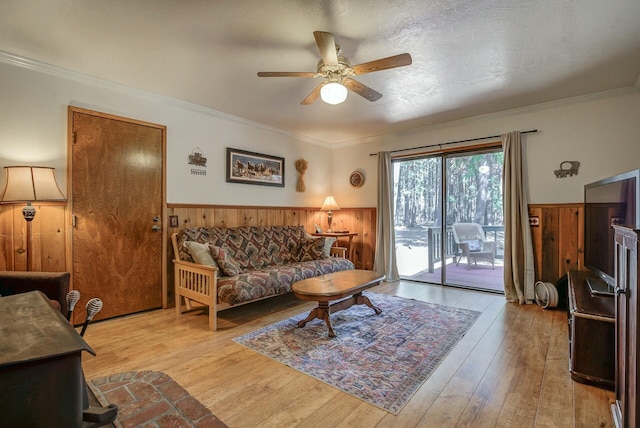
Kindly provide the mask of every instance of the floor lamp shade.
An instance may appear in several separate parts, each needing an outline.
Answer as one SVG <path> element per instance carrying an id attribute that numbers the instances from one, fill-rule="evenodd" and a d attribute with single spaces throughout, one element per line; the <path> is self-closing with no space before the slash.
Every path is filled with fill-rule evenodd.
<path id="1" fill-rule="evenodd" d="M 35 209 L 31 206 L 31 202 L 38 201 L 61 201 L 66 199 L 60 190 L 55 179 L 54 168 L 46 167 L 16 166 L 5 167 L 6 183 L 3 191 L 0 197 L 0 203 L 19 202 L 27 202 L 27 207 L 22 211 L 27 221 L 32 220 L 35 215 Z"/>

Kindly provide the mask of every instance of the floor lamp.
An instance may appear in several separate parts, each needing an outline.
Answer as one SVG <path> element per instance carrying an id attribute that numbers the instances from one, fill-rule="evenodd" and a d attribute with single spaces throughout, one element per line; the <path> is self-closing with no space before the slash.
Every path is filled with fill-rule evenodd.
<path id="1" fill-rule="evenodd" d="M 58 201 L 66 200 L 58 187 L 55 177 L 54 168 L 46 167 L 18 166 L 9 166 L 5 168 L 6 182 L 5 187 L 0 197 L 0 203 L 6 203 L 27 202 L 22 211 L 24 218 L 27 222 L 26 237 L 26 249 L 27 265 L 26 270 L 29 271 L 31 266 L 30 254 L 31 238 L 31 222 L 37 213 L 31 202 Z"/>

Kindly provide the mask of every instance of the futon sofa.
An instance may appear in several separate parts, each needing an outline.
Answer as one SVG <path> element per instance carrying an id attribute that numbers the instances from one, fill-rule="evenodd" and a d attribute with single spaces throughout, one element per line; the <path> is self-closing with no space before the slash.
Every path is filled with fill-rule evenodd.
<path id="1" fill-rule="evenodd" d="M 217 312 L 222 310 L 290 292 L 293 283 L 305 279 L 338 271 L 354 269 L 354 264 L 346 258 L 346 248 L 332 246 L 336 239 L 313 237 L 307 234 L 303 226 L 249 226 L 233 228 L 186 228 L 171 236 L 174 255 L 175 293 L 177 314 L 183 314 L 183 298 L 187 310 L 192 309 L 192 300 L 209 307 L 209 329 L 217 330 Z"/>

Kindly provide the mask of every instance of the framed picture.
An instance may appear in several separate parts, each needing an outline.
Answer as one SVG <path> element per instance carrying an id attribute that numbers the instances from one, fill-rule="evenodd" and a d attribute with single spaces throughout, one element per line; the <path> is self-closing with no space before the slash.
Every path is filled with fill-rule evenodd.
<path id="1" fill-rule="evenodd" d="M 226 182 L 264 185 L 282 187 L 284 187 L 284 179 L 285 169 L 284 158 L 230 148 L 227 148 L 226 177 Z"/>

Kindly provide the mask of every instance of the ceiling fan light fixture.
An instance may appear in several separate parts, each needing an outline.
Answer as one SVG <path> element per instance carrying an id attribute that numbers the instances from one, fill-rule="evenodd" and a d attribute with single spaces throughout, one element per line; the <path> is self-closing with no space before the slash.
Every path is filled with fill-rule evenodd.
<path id="1" fill-rule="evenodd" d="M 336 82 L 331 82 L 322 86 L 321 91 L 321 99 L 326 103 L 334 105 L 339 104 L 345 101 L 347 97 L 347 88 L 341 84 Z"/>
<path id="2" fill-rule="evenodd" d="M 258 77 L 291 77 L 324 78 L 301 103 L 301 105 L 310 105 L 320 98 L 325 102 L 332 105 L 339 104 L 345 101 L 349 90 L 372 102 L 376 101 L 381 98 L 382 94 L 352 78 L 353 76 L 410 65 L 412 61 L 410 54 L 404 53 L 352 66 L 348 58 L 341 56 L 341 48 L 336 43 L 332 33 L 321 31 L 314 31 L 314 36 L 322 58 L 318 62 L 316 72 L 258 72 Z"/>

